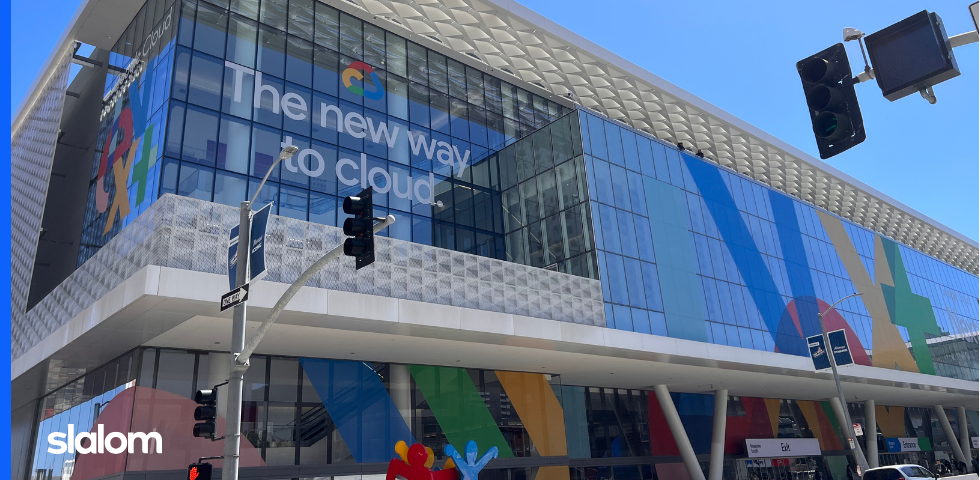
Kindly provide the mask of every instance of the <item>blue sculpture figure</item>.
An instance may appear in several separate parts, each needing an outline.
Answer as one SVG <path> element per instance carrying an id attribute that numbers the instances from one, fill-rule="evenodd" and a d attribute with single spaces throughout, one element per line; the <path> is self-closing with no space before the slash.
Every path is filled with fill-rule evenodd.
<path id="1" fill-rule="evenodd" d="M 454 460 L 456 467 L 462 475 L 462 480 L 477 480 L 479 472 L 484 468 L 491 459 L 497 458 L 498 454 L 498 449 L 496 446 L 492 447 L 477 461 L 478 449 L 476 442 L 471 440 L 466 443 L 465 450 L 465 461 L 460 455 L 454 447 L 450 444 L 445 447 L 444 453 L 449 456 Z"/>

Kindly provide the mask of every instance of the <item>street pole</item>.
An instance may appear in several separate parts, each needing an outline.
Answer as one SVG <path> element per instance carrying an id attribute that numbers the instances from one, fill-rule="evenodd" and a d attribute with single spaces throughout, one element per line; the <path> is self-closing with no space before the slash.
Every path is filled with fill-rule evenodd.
<path id="1" fill-rule="evenodd" d="M 228 393 L 225 421 L 224 450 L 223 454 L 222 479 L 237 479 L 238 475 L 241 428 L 241 415 L 244 369 L 236 369 L 236 358 L 242 352 L 245 342 L 246 308 L 246 301 L 234 307 L 230 361 L 231 365 L 227 389 Z M 243 201 L 240 205 L 239 239 L 237 249 L 236 277 L 235 284 L 237 288 L 247 283 L 249 270 L 248 265 L 250 238 L 250 224 L 251 202 Z"/>
<path id="2" fill-rule="evenodd" d="M 241 416 L 244 373 L 247 368 L 247 362 L 243 369 L 235 362 L 245 346 L 246 320 L 246 301 L 234 306 L 230 360 L 231 365 L 227 389 L 228 393 L 225 422 L 225 428 L 222 470 L 222 480 L 237 480 L 240 460 Z M 277 159 L 269 168 L 251 200 L 241 202 L 240 207 L 239 239 L 237 246 L 236 272 L 235 285 L 237 289 L 250 281 L 249 259 L 251 251 L 250 229 L 251 223 L 251 207 L 272 171 L 279 162 L 294 155 L 299 149 L 295 146 L 287 146 L 282 150 Z"/>
<path id="3" fill-rule="evenodd" d="M 832 310 L 837 305 L 849 298 L 862 295 L 861 293 L 854 293 L 839 300 L 829 307 L 823 312 L 818 314 L 818 319 L 821 329 L 824 344 L 832 370 L 844 418 L 846 438 L 846 448 L 850 449 L 856 463 L 861 471 L 858 473 L 862 475 L 869 469 L 867 461 L 860 446 L 856 441 L 853 426 L 839 376 L 835 357 L 833 353 L 833 349 L 829 341 L 829 337 L 823 321 L 824 316 Z"/>

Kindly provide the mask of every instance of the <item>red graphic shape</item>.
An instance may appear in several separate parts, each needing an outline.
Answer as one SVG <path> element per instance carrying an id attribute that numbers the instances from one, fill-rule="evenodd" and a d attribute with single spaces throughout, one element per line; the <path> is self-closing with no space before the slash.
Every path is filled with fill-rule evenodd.
<path id="1" fill-rule="evenodd" d="M 196 480 L 196 478 L 200 475 L 198 471 L 197 467 L 192 467 L 190 471 L 188 476 L 189 480 Z"/>
<path id="2" fill-rule="evenodd" d="M 834 308 L 827 312 L 823 319 L 825 329 L 829 332 L 837 330 L 844 329 L 846 338 L 855 364 L 871 366 L 871 362 L 863 345 L 858 337 L 851 327 L 839 312 Z M 794 298 L 787 306 L 784 314 L 788 313 L 794 323 L 796 332 L 803 338 L 802 329 L 796 305 Z M 819 312 L 827 311 L 830 306 L 828 303 L 820 299 L 816 299 Z"/>
<path id="3" fill-rule="evenodd" d="M 191 399 L 157 389 L 136 386 L 122 391 L 105 405 L 92 427 L 92 433 L 97 432 L 97 426 L 102 423 L 105 434 L 112 432 L 159 432 L 163 440 L 163 452 L 158 455 L 152 447 L 147 454 L 142 453 L 142 442 L 138 443 L 133 453 L 108 454 L 78 454 L 72 476 L 72 480 L 86 480 L 129 471 L 173 470 L 187 468 L 188 464 L 197 463 L 199 457 L 223 455 L 223 442 L 193 437 L 194 411 L 198 405 Z M 243 438 L 241 445 L 241 467 L 266 466 L 260 454 L 251 443 Z M 219 416 L 217 420 L 217 432 L 224 432 L 224 418 Z M 213 463 L 220 469 L 221 459 Z"/>
<path id="4" fill-rule="evenodd" d="M 423 445 L 417 443 L 409 447 L 407 454 L 407 462 L 399 458 L 392 459 L 389 465 L 386 475 L 386 480 L 395 480 L 399 477 L 405 480 L 458 480 L 458 473 L 456 469 L 448 469 L 433 471 L 425 466 L 428 459 L 428 453 L 426 449 Z"/>

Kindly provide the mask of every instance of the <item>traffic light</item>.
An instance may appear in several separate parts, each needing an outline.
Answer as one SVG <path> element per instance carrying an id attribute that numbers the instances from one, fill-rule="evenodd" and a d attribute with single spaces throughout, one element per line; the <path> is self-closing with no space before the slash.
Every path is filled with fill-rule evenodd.
<path id="1" fill-rule="evenodd" d="M 821 159 L 827 159 L 852 147 L 863 142 L 866 138 L 863 121 L 854 88 L 854 84 L 846 52 L 841 42 L 831 47 L 798 62 L 796 66 L 801 79 Z"/>
<path id="2" fill-rule="evenodd" d="M 212 464 L 208 463 L 197 463 L 189 465 L 187 476 L 187 480 L 211 480 L 212 470 Z"/>
<path id="3" fill-rule="evenodd" d="M 356 270 L 369 265 L 375 261 L 373 230 L 374 226 L 373 205 L 373 187 L 368 187 L 356 196 L 349 196 L 345 198 L 343 205 L 344 213 L 355 216 L 345 220 L 343 227 L 344 234 L 350 237 L 344 242 L 344 255 L 355 257 Z"/>
<path id="4" fill-rule="evenodd" d="M 194 424 L 193 433 L 194 436 L 214 439 L 216 431 L 216 424 L 217 412 L 216 407 L 217 395 L 217 391 L 213 389 L 196 391 L 194 401 L 199 404 L 194 413 L 194 419 L 200 423 Z"/>

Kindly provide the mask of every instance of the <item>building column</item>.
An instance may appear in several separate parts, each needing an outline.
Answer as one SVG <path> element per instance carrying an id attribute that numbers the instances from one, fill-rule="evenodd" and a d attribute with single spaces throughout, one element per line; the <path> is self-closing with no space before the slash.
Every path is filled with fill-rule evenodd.
<path id="1" fill-rule="evenodd" d="M 709 480 L 723 480 L 724 457 L 727 415 L 728 389 L 720 389 L 715 391 L 714 396 L 714 409 L 712 435 L 709 470 Z"/>
<path id="2" fill-rule="evenodd" d="M 973 473 L 972 456 L 971 446 L 971 441 L 969 433 L 969 426 L 966 414 L 966 410 L 964 406 L 959 406 L 957 409 L 957 417 L 960 436 L 960 448 L 965 458 L 965 462 L 967 466 L 967 472 Z"/>
<path id="3" fill-rule="evenodd" d="M 966 462 L 964 455 L 949 423 L 948 418 L 942 405 L 935 405 L 933 408 L 947 437 L 949 443 L 953 451 L 955 458 L 959 461 Z"/>
<path id="4" fill-rule="evenodd" d="M 675 442 L 686 467 L 691 480 L 705 480 L 704 474 L 697 459 L 692 446 L 681 421 L 669 392 L 665 385 L 654 385 L 654 391 L 655 393 Z"/>
<path id="5" fill-rule="evenodd" d="M 844 442 L 847 443 L 847 423 L 843 408 L 839 398 L 835 396 L 828 399 L 831 405 L 842 431 L 844 434 Z M 852 453 L 855 458 L 855 462 L 859 466 L 863 464 L 867 464 L 867 459 L 865 458 L 863 450 L 859 442 L 855 438 L 855 444 Z M 849 445 L 845 444 L 843 448 L 850 450 Z M 863 475 L 864 471 L 859 473 Z"/>
<path id="6" fill-rule="evenodd" d="M 875 400 L 865 400 L 865 421 L 864 432 L 868 463 L 870 468 L 875 468 L 879 466 L 876 417 Z"/>
<path id="7" fill-rule="evenodd" d="M 412 426 L 411 419 L 411 412 L 412 408 L 411 401 L 411 376 L 407 365 L 397 364 L 390 364 L 389 370 L 390 374 L 390 392 L 393 402 L 410 430 Z"/>

